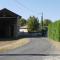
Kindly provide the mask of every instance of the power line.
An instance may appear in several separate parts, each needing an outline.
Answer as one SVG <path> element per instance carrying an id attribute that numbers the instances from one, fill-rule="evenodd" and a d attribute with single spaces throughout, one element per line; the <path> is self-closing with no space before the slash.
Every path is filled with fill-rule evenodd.
<path id="1" fill-rule="evenodd" d="M 24 7 L 25 9 L 29 10 L 31 13 L 33 13 L 33 14 L 42 15 L 43 16 L 42 14 L 44 13 L 36 13 L 36 12 L 34 12 L 34 11 L 27 7 L 17 0 L 13 0 L 16 3 L 19 4 L 17 5 L 21 9 L 21 7 L 20 6 Z M 19 6 L 18 5 L 19 5 Z M 43 18 L 42 18 L 43 19 Z"/>
<path id="2" fill-rule="evenodd" d="M 23 7 L 28 10 L 32 13 L 34 12 L 34 11 L 27 7 L 17 0 L 13 0 L 14 2 L 18 4 L 18 5 Z"/>
<path id="3" fill-rule="evenodd" d="M 20 6 L 16 5 L 21 11 L 22 9 Z M 16 3 L 14 0 L 13 1 Z"/>

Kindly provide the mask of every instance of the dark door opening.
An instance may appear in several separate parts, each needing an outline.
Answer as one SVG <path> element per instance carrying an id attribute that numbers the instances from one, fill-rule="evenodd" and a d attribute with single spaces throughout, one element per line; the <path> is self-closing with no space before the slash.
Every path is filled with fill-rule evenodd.
<path id="1" fill-rule="evenodd" d="M 2 20 L 0 22 L 0 38 L 8 38 L 13 37 L 14 33 L 14 26 L 9 23 L 6 23 L 9 21 L 4 20 L 6 21 Z"/>
<path id="2" fill-rule="evenodd" d="M 0 38 L 6 37 L 6 35 L 5 32 L 6 34 L 6 29 L 4 25 L 0 25 Z"/>
<path id="3" fill-rule="evenodd" d="M 11 25 L 11 32 L 10 30 L 11 34 L 11 37 L 15 36 L 14 35 L 14 27 L 15 26 Z"/>

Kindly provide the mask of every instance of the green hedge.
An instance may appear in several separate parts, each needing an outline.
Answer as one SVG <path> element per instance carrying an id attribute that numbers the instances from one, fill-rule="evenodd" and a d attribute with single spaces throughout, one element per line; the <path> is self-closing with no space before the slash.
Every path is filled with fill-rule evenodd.
<path id="1" fill-rule="evenodd" d="M 49 24 L 48 29 L 48 37 L 51 39 L 58 41 L 60 41 L 60 20 L 58 21 L 57 21 L 51 24 Z"/>

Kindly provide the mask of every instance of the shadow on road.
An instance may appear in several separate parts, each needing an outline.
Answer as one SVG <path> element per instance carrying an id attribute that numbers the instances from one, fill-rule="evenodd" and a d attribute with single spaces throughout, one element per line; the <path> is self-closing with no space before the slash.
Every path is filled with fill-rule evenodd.
<path id="1" fill-rule="evenodd" d="M 43 37 L 47 37 L 47 36 L 46 32 L 45 34 L 39 33 L 22 33 L 15 39 L 27 38 L 36 38 Z"/>
<path id="2" fill-rule="evenodd" d="M 21 34 L 20 32 L 17 38 L 14 37 L 14 38 L 9 37 L 11 38 L 7 37 L 2 38 L 4 37 L 0 38 L 0 41 L 11 41 L 20 39 L 25 38 L 36 38 L 43 37 L 47 37 L 47 34 L 45 33 L 41 34 L 43 33 L 33 32 L 35 33 L 30 33 L 22 32 Z"/>

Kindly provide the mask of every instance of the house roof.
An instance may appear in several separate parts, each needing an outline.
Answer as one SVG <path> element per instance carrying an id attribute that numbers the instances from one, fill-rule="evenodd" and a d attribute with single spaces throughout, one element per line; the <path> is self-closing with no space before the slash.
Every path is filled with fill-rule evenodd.
<path id="1" fill-rule="evenodd" d="M 25 26 L 21 26 L 20 29 L 28 29 L 28 26 L 26 24 Z"/>
<path id="2" fill-rule="evenodd" d="M 19 16 L 20 18 L 21 16 L 13 12 L 6 8 L 4 8 L 0 10 L 0 14 L 2 11 L 3 13 L 8 12 L 13 15 L 17 17 Z"/>

